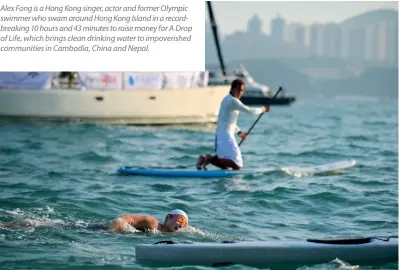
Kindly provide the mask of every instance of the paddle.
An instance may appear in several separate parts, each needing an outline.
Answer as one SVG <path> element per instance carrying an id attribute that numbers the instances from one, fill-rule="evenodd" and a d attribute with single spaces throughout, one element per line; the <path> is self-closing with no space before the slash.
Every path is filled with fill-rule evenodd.
<path id="1" fill-rule="evenodd" d="M 264 113 L 265 112 L 261 113 L 257 119 L 246 134 L 247 135 L 248 135 L 256 124 L 260 119 L 263 115 Z M 273 96 L 272 100 L 274 100 L 282 89 L 281 85 L 278 90 L 274 96 Z M 238 145 L 240 146 L 243 142 L 244 140 L 242 139 Z"/>

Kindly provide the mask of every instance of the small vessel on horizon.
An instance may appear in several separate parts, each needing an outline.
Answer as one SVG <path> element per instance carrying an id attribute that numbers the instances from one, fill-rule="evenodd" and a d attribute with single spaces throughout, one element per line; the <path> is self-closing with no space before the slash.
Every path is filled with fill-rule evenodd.
<path id="1" fill-rule="evenodd" d="M 250 74 L 246 68 L 241 64 L 238 68 L 232 70 L 231 75 L 223 76 L 221 70 L 209 70 L 209 78 L 208 85 L 230 85 L 233 80 L 237 78 L 242 79 L 245 83 L 246 89 L 241 99 L 242 102 L 247 105 L 263 106 L 268 105 L 289 105 L 296 100 L 295 96 L 286 96 L 283 90 L 274 100 L 273 97 L 275 93 L 271 90 L 269 86 L 256 82 L 254 78 Z"/>

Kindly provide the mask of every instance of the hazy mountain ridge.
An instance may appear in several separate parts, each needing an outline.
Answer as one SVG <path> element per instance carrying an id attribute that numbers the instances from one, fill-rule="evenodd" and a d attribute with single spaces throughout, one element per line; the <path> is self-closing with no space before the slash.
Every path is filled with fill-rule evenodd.
<path id="1" fill-rule="evenodd" d="M 226 62 L 226 67 L 230 69 L 237 68 L 241 63 L 247 68 L 256 81 L 266 84 L 272 89 L 276 89 L 282 84 L 291 94 L 300 96 L 315 93 L 321 93 L 326 96 L 341 94 L 383 95 L 397 99 L 398 95 L 398 62 L 390 63 L 349 58 L 350 59 L 319 57 L 294 57 L 283 53 L 284 49 L 293 45 L 288 42 L 278 42 L 266 34 L 264 38 L 265 44 L 261 49 L 270 52 L 270 56 L 258 58 L 248 55 L 250 51 L 257 51 L 252 48 L 241 56 L 234 51 L 242 51 L 240 43 L 233 48 L 225 48 L 222 44 L 222 54 Z M 382 21 L 398 22 L 398 10 L 380 9 L 360 14 L 344 20 L 339 24 L 350 27 L 357 27 L 372 24 L 377 24 Z M 207 41 L 207 47 L 206 62 L 207 68 L 219 69 L 220 65 L 217 56 L 213 36 L 207 36 L 213 39 Z M 324 76 L 318 76 L 319 71 Z"/>
<path id="2" fill-rule="evenodd" d="M 380 10 L 375 10 L 363 13 L 353 17 L 347 19 L 342 22 L 341 21 L 341 25 L 348 26 L 353 26 L 355 27 L 364 25 L 369 24 L 377 23 L 385 20 L 389 21 L 398 22 L 398 11 L 390 9 L 378 9 Z"/>
<path id="3" fill-rule="evenodd" d="M 309 54 L 309 49 L 296 43 L 283 40 L 277 40 L 268 35 L 258 36 L 252 36 L 245 32 L 238 32 L 233 35 L 229 35 L 223 40 L 220 36 L 220 28 L 219 31 L 219 38 L 221 42 L 222 54 L 225 60 L 230 61 L 253 59 L 266 59 L 277 58 L 280 62 L 283 58 L 287 58 L 290 65 L 293 65 L 295 61 L 302 66 L 295 65 L 299 68 L 305 67 L 333 67 L 337 68 L 339 66 L 344 67 L 348 65 L 363 66 L 367 67 L 374 66 L 385 66 L 387 67 L 398 66 L 397 62 L 392 59 L 388 62 L 374 61 L 366 61 L 357 57 L 337 58 L 329 59 L 323 56 L 314 57 Z M 398 13 L 396 10 L 382 9 L 363 13 L 347 19 L 340 23 L 341 25 L 358 27 L 373 24 L 375 25 L 384 20 L 397 25 L 398 19 Z M 210 25 L 206 26 L 206 64 L 218 63 L 217 55 L 216 51 L 215 44 Z"/>
<path id="4" fill-rule="evenodd" d="M 370 67 L 363 70 L 359 75 L 338 79 L 323 79 L 314 81 L 308 76 L 284 63 L 274 60 L 246 60 L 242 61 L 236 61 L 228 62 L 226 67 L 233 68 L 237 68 L 239 64 L 243 64 L 258 83 L 266 84 L 273 90 L 277 89 L 279 86 L 283 86 L 291 95 L 302 96 L 311 95 L 317 93 L 326 96 L 333 96 L 339 94 L 349 95 L 356 94 L 371 96 L 379 95 L 386 96 L 397 99 L 398 95 L 398 68 L 394 67 Z M 220 68 L 215 64 L 206 66 L 209 69 Z"/>

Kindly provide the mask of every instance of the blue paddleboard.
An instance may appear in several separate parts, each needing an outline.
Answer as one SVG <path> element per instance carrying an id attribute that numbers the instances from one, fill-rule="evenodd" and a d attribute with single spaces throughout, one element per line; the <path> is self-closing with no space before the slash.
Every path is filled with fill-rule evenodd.
<path id="1" fill-rule="evenodd" d="M 215 177 L 225 177 L 237 175 L 244 175 L 260 173 L 276 170 L 277 169 L 245 169 L 237 171 L 229 170 L 195 170 L 173 169 L 146 169 L 126 167 L 122 167 L 117 170 L 117 173 L 124 175 L 132 175 L 155 176 L 178 177 L 198 177 L 202 178 Z"/>
<path id="2" fill-rule="evenodd" d="M 302 166 L 297 166 L 278 168 L 265 168 L 243 169 L 238 171 L 217 169 L 215 170 L 206 170 L 180 169 L 158 169 L 142 168 L 122 167 L 117 170 L 117 174 L 128 175 L 158 176 L 169 177 L 198 177 L 202 178 L 217 177 L 224 177 L 240 175 L 248 175 L 278 171 L 282 171 L 288 174 L 298 177 L 309 175 L 314 175 L 344 170 L 356 165 L 356 160 L 348 160 L 346 161 L 341 161 L 322 165 L 301 167 Z"/>

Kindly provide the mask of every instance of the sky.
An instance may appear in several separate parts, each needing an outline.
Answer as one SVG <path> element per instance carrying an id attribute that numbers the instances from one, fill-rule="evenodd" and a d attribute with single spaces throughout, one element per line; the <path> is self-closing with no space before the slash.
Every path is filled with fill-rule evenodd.
<path id="1" fill-rule="evenodd" d="M 296 22 L 306 24 L 311 24 L 315 22 L 323 23 L 332 22 L 340 22 L 346 19 L 371 10 L 380 9 L 393 9 L 398 10 L 398 1 L 212 1 L 213 12 L 218 26 L 218 31 L 224 35 L 230 34 L 236 31 L 246 31 L 248 20 L 256 13 L 263 22 L 263 31 L 268 34 L 270 33 L 270 20 L 274 18 L 279 14 L 289 23 Z M 206 11 L 206 18 L 208 19 L 208 14 Z"/>

